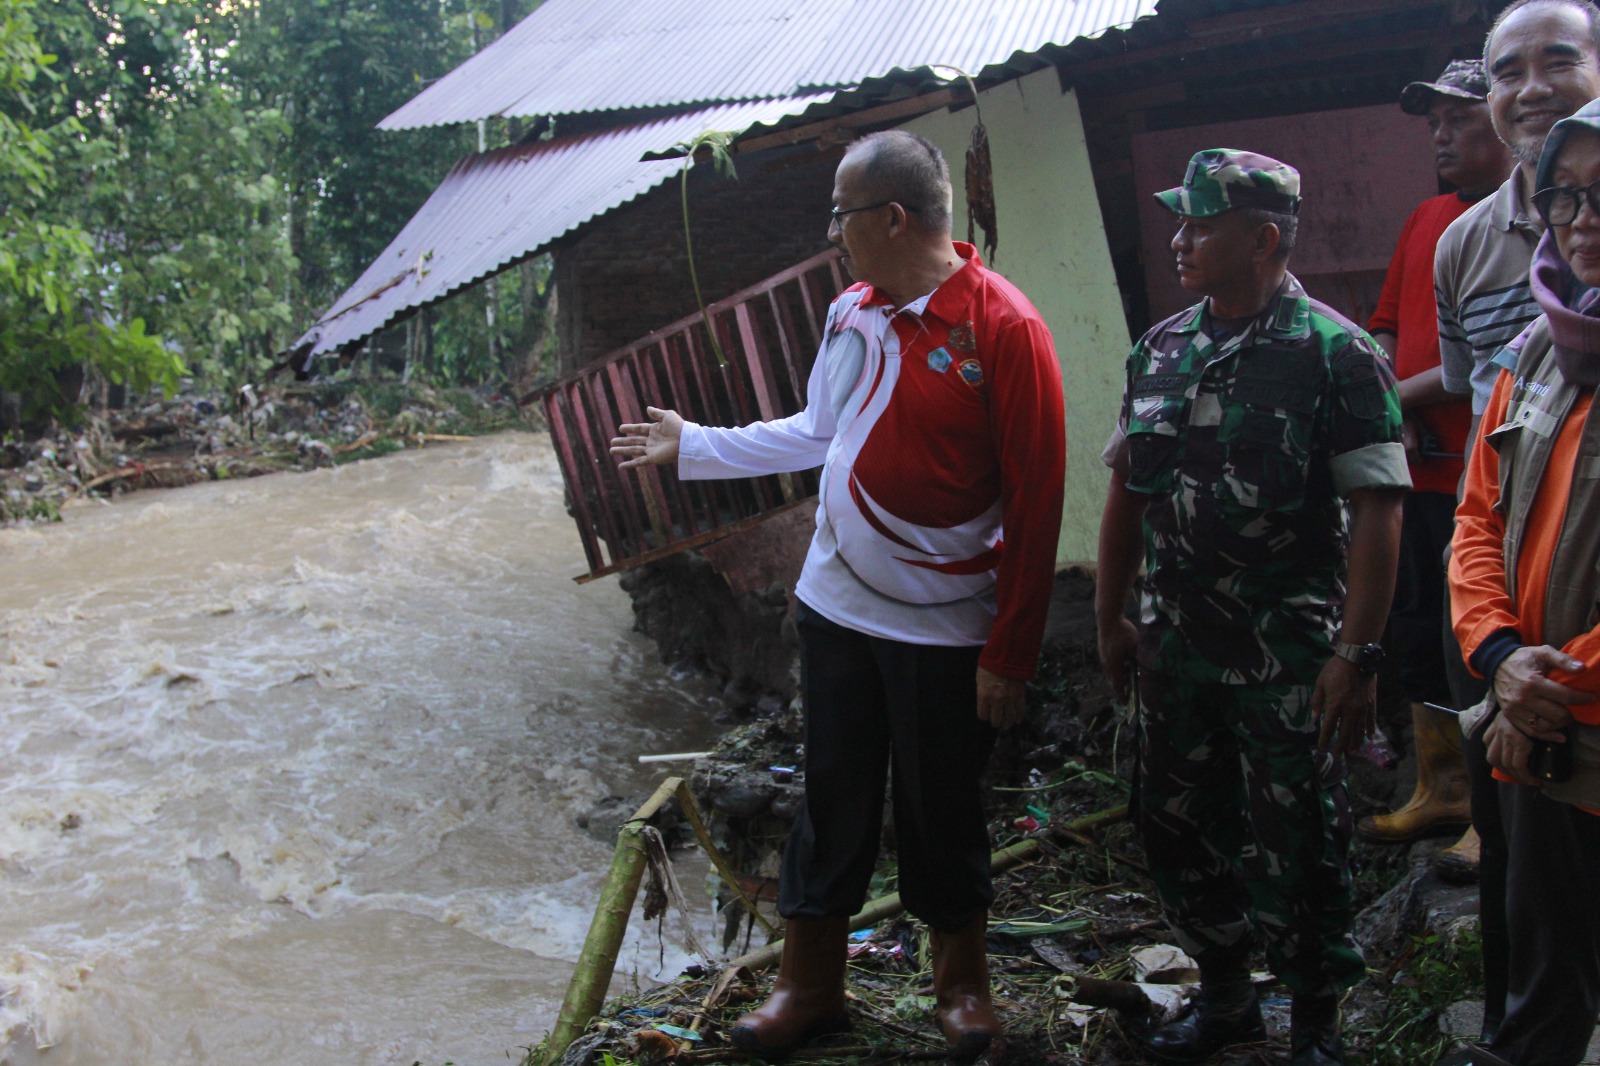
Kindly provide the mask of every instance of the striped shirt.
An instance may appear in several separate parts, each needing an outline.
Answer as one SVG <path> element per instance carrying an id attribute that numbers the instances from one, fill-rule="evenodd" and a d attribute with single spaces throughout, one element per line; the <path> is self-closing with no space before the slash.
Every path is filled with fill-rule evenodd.
<path id="1" fill-rule="evenodd" d="M 1477 416 L 1485 410 L 1499 371 L 1489 360 L 1542 313 L 1530 292 L 1529 265 L 1543 229 L 1523 201 L 1517 170 L 1495 193 L 1476 204 L 1446 229 L 1436 249 L 1434 271 L 1439 320 L 1441 366 L 1444 387 L 1453 393 L 1472 393 L 1472 411 Z"/>

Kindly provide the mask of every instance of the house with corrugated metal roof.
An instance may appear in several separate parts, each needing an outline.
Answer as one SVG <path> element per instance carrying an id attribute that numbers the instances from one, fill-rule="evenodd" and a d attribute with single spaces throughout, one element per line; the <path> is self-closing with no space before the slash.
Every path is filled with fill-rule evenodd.
<path id="1" fill-rule="evenodd" d="M 732 425 L 797 409 L 823 308 L 844 282 L 825 240 L 833 170 L 847 141 L 862 132 L 898 125 L 929 136 L 953 162 L 957 236 L 973 229 L 963 159 L 979 122 L 988 134 L 994 202 L 992 265 L 1028 293 L 1053 328 L 1069 407 L 1067 501 L 1059 558 L 1090 559 L 1106 480 L 1098 457 L 1118 404 L 1129 337 L 1185 303 L 1166 246 L 1172 227 L 1148 194 L 1177 180 L 1193 150 L 1223 144 L 1269 152 L 1300 167 L 1308 194 L 1293 268 L 1315 294 L 1361 320 L 1374 303 L 1392 245 L 1413 205 L 1439 190 L 1423 125 L 1395 106 L 1400 88 L 1480 49 L 1488 20 L 1504 3 L 1462 0 L 818 0 L 548 0 L 522 23 L 384 120 L 384 130 L 517 117 L 531 130 L 521 144 L 464 158 L 405 230 L 301 340 L 303 353 L 340 351 L 426 306 L 543 251 L 554 255 L 563 378 L 542 395 L 593 578 L 696 547 L 740 590 L 761 590 L 794 568 L 809 519 L 810 476 L 691 486 L 662 471 L 619 478 L 604 447 L 617 421 L 637 421 L 645 403 L 676 407 L 697 420 Z M 734 182 L 696 164 L 681 189 L 682 146 L 711 130 L 725 133 L 739 174 Z M 682 241 L 685 193 L 707 311 L 698 311 Z"/>
<path id="2" fill-rule="evenodd" d="M 1070 393 L 1112 403 L 1127 326 L 1092 197 L 1093 182 L 1076 108 L 1041 49 L 1129 24 L 1154 10 L 1153 0 L 938 0 L 913 4 L 873 0 L 547 0 L 531 16 L 380 123 L 387 131 L 513 117 L 531 124 L 522 144 L 464 158 L 386 251 L 298 342 L 307 356 L 340 351 L 432 303 L 543 251 L 554 252 L 558 331 L 563 369 L 574 371 L 696 312 L 685 256 L 674 147 L 710 130 L 735 136 L 736 182 L 699 165 L 690 172 L 689 198 L 701 286 L 708 299 L 722 299 L 825 252 L 833 166 L 856 131 L 922 120 L 960 172 L 974 118 L 963 70 L 990 88 L 980 107 L 990 131 L 1000 221 L 997 265 L 1047 313 L 1063 351 L 1099 353 L 1068 368 Z M 592 573 L 605 573 L 760 514 L 767 503 L 804 498 L 805 485 L 753 489 L 749 499 L 680 511 L 672 495 L 649 501 L 596 467 L 607 466 L 596 437 L 619 412 L 608 388 L 583 396 L 588 411 L 565 410 L 575 501 L 593 504 L 587 539 Z M 803 322 L 837 292 L 837 270 L 824 270 L 805 301 L 797 296 L 792 334 L 762 319 L 746 326 L 788 364 L 757 371 L 767 390 L 750 380 L 742 343 L 721 345 L 746 381 L 711 383 L 687 401 L 721 405 L 725 417 L 759 417 L 799 399 L 784 380 L 807 369 L 814 346 Z M 1074 449 L 1085 506 L 1100 492 L 1089 418 Z M 1081 505 L 1066 554 L 1082 557 L 1092 543 Z"/>

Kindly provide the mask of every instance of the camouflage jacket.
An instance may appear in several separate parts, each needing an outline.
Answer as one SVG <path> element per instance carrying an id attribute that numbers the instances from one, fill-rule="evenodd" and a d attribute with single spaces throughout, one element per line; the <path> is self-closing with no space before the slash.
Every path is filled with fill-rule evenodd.
<path id="1" fill-rule="evenodd" d="M 1291 275 L 1262 313 L 1237 333 L 1217 335 L 1206 301 L 1159 324 L 1142 338 L 1129 357 L 1121 421 L 1106 458 L 1127 458 L 1128 488 L 1151 496 L 1144 523 L 1147 576 L 1142 590 L 1140 665 L 1197 682 L 1309 684 L 1327 657 L 1343 599 L 1346 528 L 1342 497 L 1360 488 L 1409 488 L 1396 381 L 1378 347 L 1360 328 L 1308 295 Z"/>

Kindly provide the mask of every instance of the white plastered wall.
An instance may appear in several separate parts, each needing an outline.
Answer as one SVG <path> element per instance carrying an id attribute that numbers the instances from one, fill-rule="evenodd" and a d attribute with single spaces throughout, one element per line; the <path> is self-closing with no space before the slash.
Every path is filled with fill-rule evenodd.
<path id="1" fill-rule="evenodd" d="M 982 93 L 979 100 L 991 148 L 998 241 L 993 267 L 1027 294 L 1050 327 L 1061 366 L 1066 405 L 1067 451 L 1065 506 L 1057 559 L 1063 562 L 1093 560 L 1108 474 L 1099 457 L 1119 410 L 1124 362 L 1130 343 L 1094 188 L 1083 127 L 1075 95 L 1062 92 L 1055 70 L 1049 68 Z M 966 238 L 964 160 L 977 113 L 970 106 L 954 113 L 939 110 L 904 125 L 936 143 L 948 158 L 955 188 L 954 234 Z"/>

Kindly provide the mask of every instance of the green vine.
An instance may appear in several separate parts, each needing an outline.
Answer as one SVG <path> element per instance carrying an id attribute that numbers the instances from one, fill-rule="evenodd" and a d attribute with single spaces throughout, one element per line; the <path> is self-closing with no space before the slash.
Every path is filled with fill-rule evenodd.
<path id="1" fill-rule="evenodd" d="M 718 175 L 738 180 L 730 148 L 736 131 L 705 131 L 686 141 L 675 145 L 673 149 L 684 152 L 684 162 L 680 174 L 681 195 L 684 235 L 690 276 L 698 307 L 703 318 L 712 349 L 720 366 L 726 366 L 727 362 L 708 314 L 697 271 L 692 241 L 688 195 L 688 177 L 697 153 L 703 149 L 709 150 Z"/>

